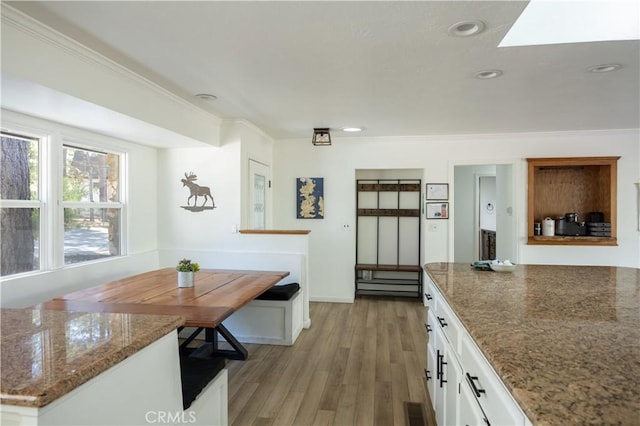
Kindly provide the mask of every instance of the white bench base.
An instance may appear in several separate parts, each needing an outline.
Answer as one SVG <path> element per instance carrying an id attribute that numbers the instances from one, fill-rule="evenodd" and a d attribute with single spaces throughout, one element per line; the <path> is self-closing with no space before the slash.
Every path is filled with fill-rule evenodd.
<path id="1" fill-rule="evenodd" d="M 287 301 L 268 300 L 253 300 L 224 321 L 224 325 L 233 335 L 239 341 L 243 343 L 252 343 L 290 346 L 294 344 L 303 327 L 303 293 L 301 289 Z"/>
<path id="2" fill-rule="evenodd" d="M 241 343 L 252 343 L 290 346 L 294 344 L 304 326 L 303 321 L 303 306 L 304 300 L 302 288 L 287 301 L 268 300 L 253 300 L 222 322 L 229 332 Z M 188 327 L 180 333 L 180 337 L 187 337 L 196 329 Z M 204 332 L 197 337 L 204 339 Z"/>

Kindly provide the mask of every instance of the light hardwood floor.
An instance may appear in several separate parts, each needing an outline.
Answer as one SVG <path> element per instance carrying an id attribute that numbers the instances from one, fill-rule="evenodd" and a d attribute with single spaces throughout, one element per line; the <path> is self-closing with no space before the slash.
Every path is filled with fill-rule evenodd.
<path id="1" fill-rule="evenodd" d="M 434 424 L 424 381 L 424 370 L 426 363 L 426 333 L 424 325 L 425 307 L 416 299 L 360 297 L 352 304 L 330 303 L 310 303 L 311 327 L 302 331 L 294 346 L 246 345 L 250 358 L 245 361 L 228 361 L 229 381 L 229 423 L 233 426 L 256 425 L 399 425 L 406 425 L 405 402 L 423 403 L 427 424 Z"/>

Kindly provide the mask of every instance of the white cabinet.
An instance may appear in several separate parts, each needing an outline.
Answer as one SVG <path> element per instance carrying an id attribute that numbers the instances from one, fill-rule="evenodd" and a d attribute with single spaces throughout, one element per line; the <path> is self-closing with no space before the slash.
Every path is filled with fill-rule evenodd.
<path id="1" fill-rule="evenodd" d="M 474 425 L 490 425 L 484 414 L 476 396 L 474 394 L 470 383 L 463 381 L 460 386 L 459 405 L 459 424 L 471 426 Z"/>
<path id="2" fill-rule="evenodd" d="M 465 335 L 462 344 L 462 355 L 461 360 L 465 368 L 466 377 L 485 413 L 487 418 L 491 424 L 510 424 L 508 425 L 524 424 L 524 415 L 519 407 L 496 374 L 493 369 L 469 335 Z"/>
<path id="3" fill-rule="evenodd" d="M 427 314 L 427 327 L 429 338 L 427 346 L 427 364 L 425 372 L 428 392 L 431 399 L 432 405 L 434 408 L 436 404 L 435 398 L 436 394 L 436 387 L 438 379 L 437 374 L 438 372 L 436 367 L 437 365 L 436 346 L 433 342 L 435 338 L 435 332 L 436 328 L 434 323 L 433 314 Z"/>
<path id="4" fill-rule="evenodd" d="M 444 422 L 440 424 L 451 425 L 460 425 L 459 416 L 460 406 L 458 393 L 459 393 L 462 370 L 456 355 L 450 351 L 451 346 L 446 346 L 445 351 L 441 363 L 441 369 L 444 382 L 445 409 Z"/>
<path id="5" fill-rule="evenodd" d="M 105 425 L 136 425 L 161 424 L 228 425 L 228 405 L 227 370 L 223 369 L 198 396 L 191 406 L 187 410 L 183 410 L 181 387 L 181 377 L 177 335 L 174 331 L 147 346 L 131 356 L 44 407 L 29 407 L 4 404 L 0 406 L 0 425 L 37 425 L 60 426 L 100 424 Z"/>
<path id="6" fill-rule="evenodd" d="M 431 377 L 427 385 L 436 417 L 437 425 L 458 425 L 459 409 L 458 398 L 459 386 L 462 375 L 462 370 L 458 360 L 457 352 L 459 331 L 459 323 L 451 315 L 450 311 L 441 312 L 440 300 L 430 282 L 426 290 L 433 292 L 433 299 L 429 305 L 427 316 L 427 329 L 430 330 L 427 351 L 427 369 Z"/>
<path id="7" fill-rule="evenodd" d="M 432 379 L 426 381 L 438 425 L 525 425 L 530 423 L 522 411 L 453 311 L 434 284 L 428 277 L 425 293 L 425 304 L 427 308 L 427 328 L 429 332 L 429 339 L 427 347 L 427 371 Z"/>

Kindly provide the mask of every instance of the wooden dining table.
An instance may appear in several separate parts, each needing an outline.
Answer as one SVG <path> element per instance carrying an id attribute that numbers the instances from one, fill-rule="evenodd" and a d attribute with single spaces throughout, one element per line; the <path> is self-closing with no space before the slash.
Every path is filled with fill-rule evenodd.
<path id="1" fill-rule="evenodd" d="M 166 268 L 136 275 L 61 296 L 39 304 L 34 308 L 41 309 L 89 312 L 178 315 L 185 319 L 185 327 L 197 328 L 181 345 L 181 351 L 192 351 L 188 346 L 204 329 L 206 343 L 198 349 L 200 356 L 223 356 L 233 359 L 247 359 L 248 353 L 246 349 L 223 325 L 224 320 L 289 275 L 286 271 L 221 270 L 213 269 L 203 269 L 195 274 L 195 283 L 193 287 L 177 287 L 177 271 L 173 268 Z M 218 348 L 218 333 L 231 346 L 231 350 Z"/>

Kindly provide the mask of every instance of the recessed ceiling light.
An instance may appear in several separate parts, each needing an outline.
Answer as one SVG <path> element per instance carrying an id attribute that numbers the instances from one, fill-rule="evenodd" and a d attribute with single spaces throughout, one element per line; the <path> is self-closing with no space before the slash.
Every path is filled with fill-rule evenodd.
<path id="1" fill-rule="evenodd" d="M 358 127 L 345 127 L 341 129 L 346 132 L 358 132 L 362 131 L 362 128 Z"/>
<path id="2" fill-rule="evenodd" d="M 214 94 L 201 93 L 200 94 L 196 94 L 195 97 L 205 101 L 213 101 L 217 99 L 217 96 L 213 95 Z"/>
<path id="3" fill-rule="evenodd" d="M 485 70 L 487 71 L 482 71 L 474 73 L 473 76 L 478 79 L 491 79 L 499 77 L 504 73 L 500 70 Z"/>
<path id="4" fill-rule="evenodd" d="M 602 73 L 614 71 L 620 69 L 622 66 L 619 64 L 603 64 L 594 66 L 588 68 L 588 71 L 594 73 Z"/>
<path id="5" fill-rule="evenodd" d="M 478 20 L 464 20 L 466 21 L 461 21 L 449 27 L 448 32 L 449 36 L 460 37 L 466 37 L 475 35 L 481 32 L 485 29 L 485 25 L 482 21 Z"/>

